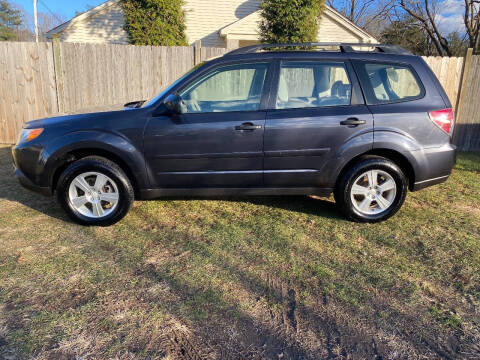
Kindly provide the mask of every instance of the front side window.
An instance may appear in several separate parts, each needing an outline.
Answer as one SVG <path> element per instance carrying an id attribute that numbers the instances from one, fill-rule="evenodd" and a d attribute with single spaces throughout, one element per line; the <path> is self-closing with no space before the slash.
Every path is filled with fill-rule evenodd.
<path id="1" fill-rule="evenodd" d="M 269 64 L 264 63 L 258 64 L 244 64 L 232 65 L 218 68 L 209 73 L 180 93 L 181 97 L 185 103 L 187 108 L 187 113 L 231 112 L 234 111 L 255 111 L 259 110 L 265 79 Z"/>
<path id="2" fill-rule="evenodd" d="M 421 97 L 422 93 L 422 88 L 417 79 L 414 75 L 411 69 L 407 66 L 387 64 L 366 63 L 365 68 L 369 82 L 373 90 L 373 94 L 377 103 L 388 102 L 403 101 L 412 100 Z"/>
<path id="3" fill-rule="evenodd" d="M 316 63 L 284 62 L 281 67 L 276 105 L 276 109 L 304 108 L 334 106 L 350 105 L 352 88 L 344 63 Z"/>

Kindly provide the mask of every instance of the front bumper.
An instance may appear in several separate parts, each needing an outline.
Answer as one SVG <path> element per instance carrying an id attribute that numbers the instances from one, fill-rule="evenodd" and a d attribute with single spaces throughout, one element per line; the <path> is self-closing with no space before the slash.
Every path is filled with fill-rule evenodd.
<path id="1" fill-rule="evenodd" d="M 46 184 L 49 182 L 41 180 L 45 180 L 44 173 L 38 165 L 41 151 L 41 147 L 24 147 L 16 145 L 18 146 L 12 147 L 12 154 L 14 166 L 14 175 L 19 181 L 22 186 L 28 189 L 46 196 L 51 196 L 52 192 L 50 186 L 43 186 L 44 182 Z"/>
<path id="2" fill-rule="evenodd" d="M 14 174 L 15 176 L 19 181 L 22 186 L 27 189 L 41 194 L 45 196 L 52 196 L 52 193 L 50 187 L 42 187 L 35 184 L 29 179 L 25 175 L 20 169 L 16 168 Z"/>

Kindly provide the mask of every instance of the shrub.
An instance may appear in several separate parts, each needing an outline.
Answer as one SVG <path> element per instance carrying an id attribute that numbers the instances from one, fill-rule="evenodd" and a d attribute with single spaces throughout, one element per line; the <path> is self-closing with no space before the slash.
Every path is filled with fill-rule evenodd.
<path id="1" fill-rule="evenodd" d="M 125 29 L 129 35 L 131 44 L 140 45 L 169 46 L 179 46 L 188 45 L 185 33 L 184 12 L 182 8 L 183 0 L 123 0 L 122 5 L 125 17 Z"/>
<path id="2" fill-rule="evenodd" d="M 284 43 L 307 42 L 316 42 L 318 30 L 318 20 L 323 12 L 325 5 L 325 0 L 263 0 L 261 6 L 261 12 L 262 20 L 260 24 L 260 33 L 262 42 L 269 43 Z"/>

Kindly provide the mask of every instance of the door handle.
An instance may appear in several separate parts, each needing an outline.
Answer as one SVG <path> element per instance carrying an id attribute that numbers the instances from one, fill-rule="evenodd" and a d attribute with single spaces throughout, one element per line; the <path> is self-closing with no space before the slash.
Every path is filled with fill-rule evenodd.
<path id="1" fill-rule="evenodd" d="M 360 120 L 356 118 L 350 118 L 346 120 L 340 122 L 340 125 L 353 126 L 357 126 L 366 124 L 366 121 L 364 120 Z"/>
<path id="2" fill-rule="evenodd" d="M 242 131 L 249 131 L 258 130 L 262 128 L 262 126 L 260 125 L 254 125 L 254 124 L 250 122 L 247 122 L 235 127 L 235 130 Z"/>

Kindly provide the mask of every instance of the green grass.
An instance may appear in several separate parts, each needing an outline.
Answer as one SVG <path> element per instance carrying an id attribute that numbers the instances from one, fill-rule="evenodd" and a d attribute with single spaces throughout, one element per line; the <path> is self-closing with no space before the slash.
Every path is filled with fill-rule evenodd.
<path id="1" fill-rule="evenodd" d="M 123 222 L 108 228 L 82 228 L 70 222 L 53 199 L 45 198 L 22 189 L 11 175 L 11 161 L 8 147 L 0 149 L 0 349 L 0 357 L 13 354 L 20 358 L 84 357 L 89 358 L 225 358 L 276 358 L 321 358 L 351 355 L 355 358 L 428 358 L 480 356 L 480 202 L 480 155 L 460 154 L 456 168 L 447 183 L 409 195 L 403 208 L 395 217 L 382 224 L 357 224 L 346 221 L 336 211 L 333 200 L 304 197 L 265 197 L 137 202 Z"/>

